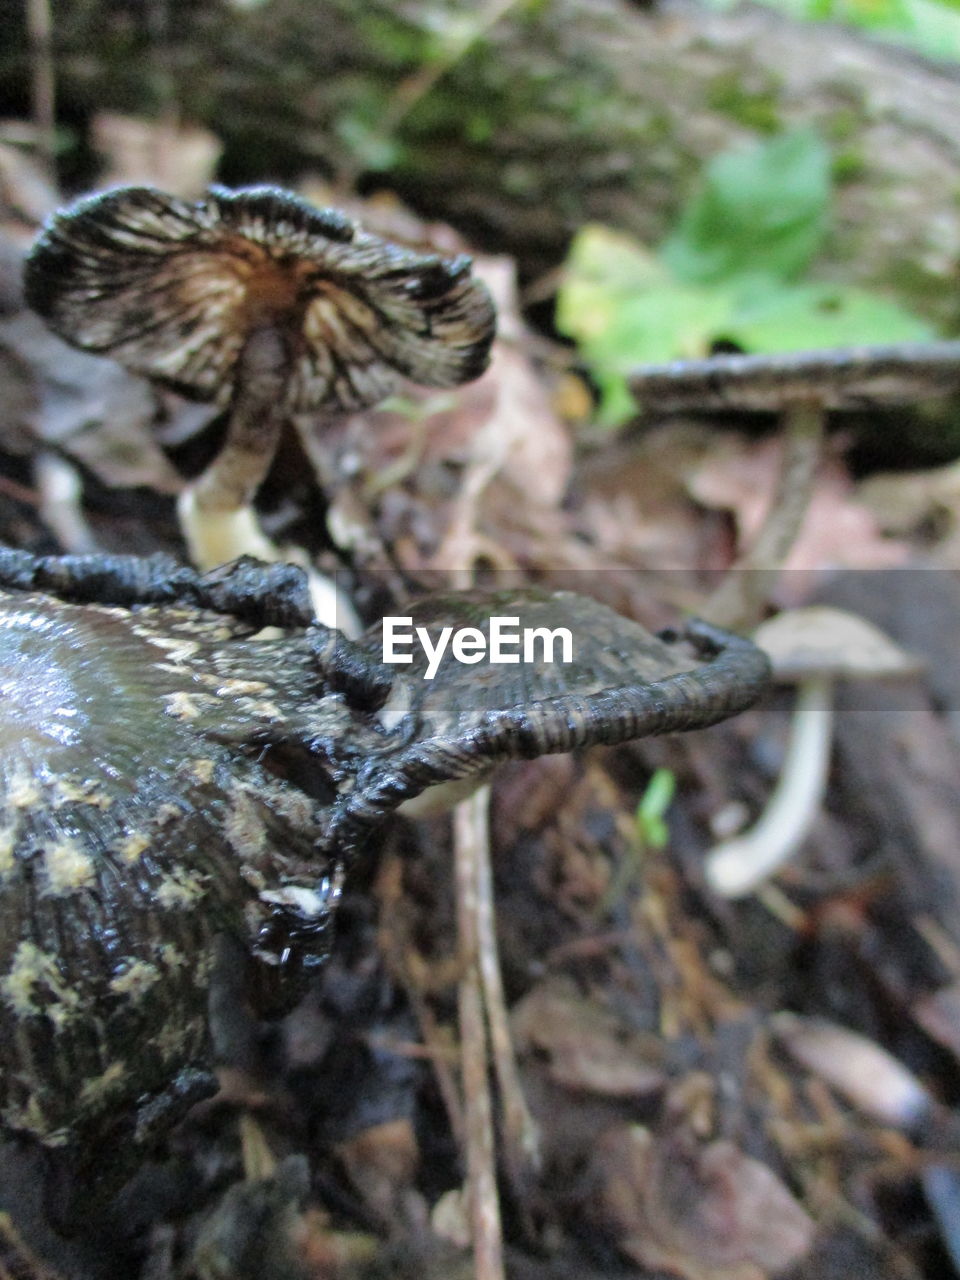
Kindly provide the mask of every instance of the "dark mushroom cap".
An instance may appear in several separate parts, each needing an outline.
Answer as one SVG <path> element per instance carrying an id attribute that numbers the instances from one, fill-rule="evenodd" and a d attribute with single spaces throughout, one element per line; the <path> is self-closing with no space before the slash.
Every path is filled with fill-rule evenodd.
<path id="1" fill-rule="evenodd" d="M 376 403 L 394 389 L 402 376 L 432 386 L 449 387 L 474 379 L 485 369 L 494 331 L 494 307 L 484 286 L 470 277 L 471 259 L 412 252 L 371 235 L 336 210 L 317 210 L 288 192 L 267 187 L 230 191 L 217 187 L 194 205 L 150 188 L 130 187 L 86 198 L 54 216 L 33 248 L 24 269 L 27 301 L 63 339 L 82 349 L 112 356 L 131 369 L 164 382 L 193 398 L 223 402 L 230 397 L 239 356 L 250 334 L 266 328 L 282 332 L 292 363 L 286 403 L 290 412 L 357 409 Z"/>
<path id="2" fill-rule="evenodd" d="M 699 411 L 707 412 L 734 411 L 778 412 L 798 400 L 811 400 L 825 409 L 862 409 L 876 406 L 914 403 L 920 399 L 956 393 L 960 388 L 960 341 L 796 352 L 770 355 L 719 355 L 699 360 L 681 360 L 636 368 L 629 380 L 632 392 L 648 410 L 660 412 Z"/>
<path id="3" fill-rule="evenodd" d="M 305 911 L 315 924 L 317 945 L 335 893 L 337 866 L 327 853 L 328 806 L 336 785 L 321 743 L 347 735 L 348 714 L 340 697 L 322 697 L 311 651 L 303 636 L 253 642 L 249 627 L 225 616 L 177 608 L 136 610 L 69 604 L 35 593 L 0 594 L 0 1076 L 0 1116 L 4 1125 L 54 1144 L 95 1134 L 105 1115 L 129 1115 L 202 1055 L 206 1043 L 205 972 L 215 935 L 230 931 L 252 946 L 290 902 L 297 919 Z M 270 752 L 288 739 L 315 744 L 297 763 Z M 299 766 L 298 786 L 287 777 Z"/>
<path id="4" fill-rule="evenodd" d="M 334 819 L 335 837 L 349 847 L 374 820 L 435 784 L 485 773 L 499 761 L 563 752 L 590 745 L 619 743 L 649 735 L 708 726 L 753 705 L 769 681 L 769 659 L 749 641 L 699 622 L 689 624 L 685 640 L 660 638 L 595 601 L 573 593 L 528 589 L 428 597 L 403 607 L 413 626 L 425 626 L 435 642 L 441 627 L 486 629 L 490 615 L 520 619 L 517 628 L 569 628 L 573 639 L 573 662 L 561 664 L 558 644 L 552 662 L 462 664 L 448 653 L 433 680 L 425 680 L 426 657 L 415 644 L 413 664 L 398 666 L 392 689 L 377 715 L 394 742 L 362 765 L 354 789 L 343 798 Z M 382 625 L 376 625 L 362 643 L 373 657 L 382 654 Z"/>
<path id="5" fill-rule="evenodd" d="M 408 666 L 384 667 L 380 626 L 355 645 L 311 623 L 303 574 L 289 566 L 260 566 L 248 561 L 204 577 L 168 561 L 115 557 L 44 558 L 0 549 L 0 1107 L 1 1125 L 94 1155 L 119 1125 L 146 1137 L 172 1122 L 161 1106 L 186 1068 L 204 1061 L 206 1041 L 205 977 L 215 936 L 226 931 L 274 962 L 289 931 L 302 926 L 315 948 L 334 897 L 339 864 L 386 814 L 435 784 L 482 774 L 500 761 L 710 724 L 751 704 L 767 683 L 768 659 L 749 642 L 697 623 L 687 630 L 692 643 L 658 637 L 582 596 L 533 590 L 433 597 L 404 607 L 414 626 L 482 629 L 490 615 L 519 618 L 519 628 L 569 628 L 574 642 L 573 663 L 443 663 L 434 680 L 426 680 L 423 657 Z M 252 638 L 267 621 L 288 628 L 277 640 Z"/>

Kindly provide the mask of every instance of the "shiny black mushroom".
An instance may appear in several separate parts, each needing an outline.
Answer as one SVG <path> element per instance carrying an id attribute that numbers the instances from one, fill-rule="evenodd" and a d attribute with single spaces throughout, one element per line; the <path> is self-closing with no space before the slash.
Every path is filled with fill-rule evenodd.
<path id="1" fill-rule="evenodd" d="M 492 615 L 517 619 L 516 628 L 570 630 L 571 662 L 547 661 L 542 648 L 525 663 L 442 661 L 429 680 L 422 650 L 406 665 L 383 664 L 383 623 L 354 645 L 312 622 L 305 576 L 291 567 L 243 563 L 205 577 L 165 559 L 118 557 L 42 558 L 0 550 L 0 1122 L 94 1164 L 112 1138 L 128 1136 L 127 1155 L 167 1127 L 189 1093 L 190 1072 L 209 1063 L 204 983 L 217 938 L 226 934 L 281 977 L 290 952 L 308 965 L 320 958 L 343 863 L 361 851 L 384 816 L 436 784 L 483 774 L 499 761 L 710 724 L 751 704 L 765 685 L 768 661 L 750 642 L 695 624 L 687 641 L 656 636 L 583 597 L 534 589 L 431 597 L 405 606 L 414 628 L 483 631 Z M 272 640 L 255 634 L 267 623 L 284 629 Z"/>
<path id="2" fill-rule="evenodd" d="M 4 892 L 0 938 L 0 1115 L 5 1126 L 53 1145 L 103 1140 L 105 1117 L 111 1114 L 145 1140 L 156 1101 L 184 1071 L 203 1065 L 207 1047 L 205 992 L 213 939 L 230 933 L 274 964 L 278 915 L 286 920 L 288 935 L 311 925 L 311 948 L 320 953 L 340 874 L 329 840 L 329 817 L 339 772 L 328 743 L 372 746 L 376 738 L 318 678 L 314 650 L 305 633 L 274 640 L 251 640 L 252 626 L 227 615 L 169 605 L 130 610 L 97 604 L 72 604 L 33 591 L 0 593 L 0 883 Z"/>
<path id="3" fill-rule="evenodd" d="M 331 416 L 377 404 L 406 378 L 430 386 L 453 387 L 477 377 L 486 367 L 496 317 L 486 288 L 471 277 L 471 259 L 413 252 L 374 236 L 335 210 L 317 210 L 289 192 L 267 187 L 231 191 L 217 187 L 195 205 L 150 188 L 132 186 L 85 198 L 52 218 L 28 256 L 25 271 L 25 298 L 59 336 L 78 348 L 113 357 L 128 368 L 228 411 L 227 435 L 219 454 L 183 498 L 184 524 L 198 559 L 207 564 L 218 559 L 268 470 L 286 421 L 310 432 Z"/>

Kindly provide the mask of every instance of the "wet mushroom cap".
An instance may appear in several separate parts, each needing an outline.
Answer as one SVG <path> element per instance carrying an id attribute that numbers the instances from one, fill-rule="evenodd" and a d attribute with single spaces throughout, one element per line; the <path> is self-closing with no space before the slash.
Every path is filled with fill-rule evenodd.
<path id="1" fill-rule="evenodd" d="M 203 1061 L 206 1039 L 205 976 L 212 938 L 227 930 L 252 945 L 278 914 L 276 894 L 291 890 L 313 894 L 319 947 L 337 870 L 327 853 L 328 803 L 335 790 L 319 756 L 313 769 L 291 784 L 283 760 L 271 759 L 268 743 L 286 735 L 335 739 L 346 732 L 342 698 L 320 698 L 313 656 L 306 640 L 250 641 L 250 627 L 224 616 L 186 609 L 129 610 L 70 604 L 32 592 L 0 594 L 0 1085 L 1 1124 L 51 1143 L 97 1140 L 105 1116 L 127 1117 L 186 1069 Z"/>
<path id="2" fill-rule="evenodd" d="M 423 662 L 392 668 L 381 665 L 381 627 L 356 646 L 309 622 L 308 596 L 299 571 L 244 564 L 204 577 L 167 563 L 136 562 L 132 557 L 44 558 L 9 551 L 0 557 L 0 744 L 0 1126 L 93 1154 L 111 1139 L 156 1133 L 172 1122 L 161 1106 L 192 1066 L 204 1062 L 207 1040 L 205 986 L 214 937 L 231 932 L 255 955 L 275 966 L 292 928 L 301 926 L 321 953 L 341 858 L 364 847 L 369 832 L 403 801 L 438 783 L 483 773 L 499 761 L 713 723 L 751 704 L 767 684 L 768 659 L 748 641 L 699 624 L 688 628 L 692 644 L 657 637 L 582 596 L 534 590 L 433 598 L 407 606 L 414 625 L 463 629 L 492 616 L 518 616 L 520 627 L 569 628 L 575 645 L 571 664 L 449 663 L 427 681 Z M 67 596 L 115 603 L 73 604 L 33 589 L 39 582 Z M 267 619 L 289 628 L 275 640 L 252 637 Z M 183 597 L 212 607 L 166 603 Z"/>
<path id="3" fill-rule="evenodd" d="M 403 608 L 411 620 L 410 629 L 424 626 L 435 644 L 443 627 L 474 628 L 487 637 L 491 616 L 517 620 L 502 628 L 505 637 L 504 654 L 516 656 L 516 661 L 492 661 L 490 651 L 468 664 L 458 661 L 449 643 L 434 679 L 425 680 L 428 658 L 419 641 L 409 649 L 413 662 L 399 666 L 391 696 L 378 715 L 387 726 L 399 720 L 402 710 L 414 704 L 420 737 L 455 737 L 475 729 L 482 716 L 566 696 L 588 697 L 610 688 L 656 680 L 689 669 L 696 661 L 688 649 L 667 644 L 640 625 L 587 598 L 574 593 L 527 588 L 518 590 L 480 591 L 424 597 Z M 369 631 L 365 646 L 372 656 L 381 650 L 381 623 Z M 523 632 L 537 629 L 543 634 L 534 637 L 529 660 L 524 660 Z M 565 661 L 561 634 L 569 632 L 572 661 Z"/>
<path id="4" fill-rule="evenodd" d="M 425 627 L 435 642 L 440 628 L 488 630 L 490 616 L 520 619 L 510 630 L 567 628 L 572 636 L 572 662 L 561 662 L 561 646 L 554 640 L 552 661 L 544 661 L 542 648 L 535 646 L 533 661 L 514 664 L 489 661 L 489 653 L 478 663 L 459 661 L 448 652 L 434 679 L 425 679 L 426 657 L 415 645 L 412 664 L 397 665 L 392 691 L 375 714 L 395 741 L 366 760 L 333 820 L 336 837 L 351 848 L 371 823 L 434 785 L 484 774 L 500 761 L 568 751 L 591 745 L 620 743 L 653 734 L 704 727 L 733 715 L 753 704 L 768 685 L 769 659 L 748 640 L 702 623 L 690 623 L 685 640 L 659 637 L 586 596 L 535 589 L 427 597 L 403 608 L 413 627 Z M 378 659 L 384 646 L 380 623 L 360 643 Z"/>
<path id="5" fill-rule="evenodd" d="M 779 412 L 792 401 L 807 399 L 825 409 L 862 409 L 876 406 L 914 403 L 919 399 L 957 393 L 960 388 L 960 342 L 943 342 L 796 352 L 773 355 L 718 355 L 699 360 L 680 360 L 637 368 L 630 377 L 630 390 L 646 407 L 661 412 L 698 411 L 708 412 L 727 411 Z"/>
<path id="6" fill-rule="evenodd" d="M 291 361 L 286 408 L 293 413 L 364 408 L 389 395 L 403 377 L 431 386 L 450 387 L 476 378 L 485 368 L 494 331 L 494 308 L 485 286 L 470 277 L 471 259 L 418 253 L 372 235 L 335 210 L 318 210 L 288 192 L 268 187 L 232 191 L 216 188 L 194 205 L 150 188 L 131 186 L 88 197 L 53 217 L 32 250 L 25 268 L 26 299 L 56 333 L 76 347 L 106 355 L 193 398 L 224 403 L 230 398 L 240 355 L 252 333 L 268 330 L 281 334 Z"/>

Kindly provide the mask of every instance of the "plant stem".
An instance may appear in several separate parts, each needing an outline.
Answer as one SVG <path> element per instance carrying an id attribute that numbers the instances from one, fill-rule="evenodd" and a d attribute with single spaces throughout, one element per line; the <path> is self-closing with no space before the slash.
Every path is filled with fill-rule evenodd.
<path id="1" fill-rule="evenodd" d="M 37 151 L 51 179 L 55 179 L 55 79 L 52 46 L 52 22 L 49 0 L 27 0 L 26 12 L 31 61 L 32 114 L 37 136 Z"/>
<path id="2" fill-rule="evenodd" d="M 490 788 L 488 784 L 477 790 L 471 802 L 475 814 L 478 854 L 476 870 L 478 955 L 484 1004 L 502 1112 L 502 1125 L 506 1164 L 518 1189 L 522 1188 L 529 1174 L 535 1172 L 539 1164 L 539 1132 L 527 1107 L 520 1082 L 509 1025 L 497 947 L 489 834 Z"/>

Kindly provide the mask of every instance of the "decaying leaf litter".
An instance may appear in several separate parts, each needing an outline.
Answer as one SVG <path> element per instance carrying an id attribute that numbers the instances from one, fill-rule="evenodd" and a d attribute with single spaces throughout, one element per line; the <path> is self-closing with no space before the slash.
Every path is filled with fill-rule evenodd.
<path id="1" fill-rule="evenodd" d="M 702 1280 L 759 1280 L 768 1275 L 936 1276 L 947 1262 L 919 1188 L 949 1162 L 955 1089 L 957 949 L 956 691 L 950 682 L 950 620 L 956 618 L 952 470 L 920 476 L 856 482 L 831 441 L 807 519 L 773 601 L 789 607 L 824 595 L 876 619 L 928 663 L 928 674 L 895 692 L 847 695 L 827 802 L 800 859 L 751 900 L 729 904 L 706 891 L 701 864 L 709 847 L 763 809 L 787 732 L 785 699 L 699 735 L 508 766 L 494 782 L 490 813 L 499 943 L 520 1077 L 536 1153 L 514 1160 L 501 1132 L 500 1187 L 510 1276 L 677 1275 Z M 59 1274 L 179 1276 L 471 1275 L 461 1142 L 466 1117 L 453 1054 L 457 979 L 449 818 L 396 824 L 379 858 L 357 871 L 340 912 L 340 942 L 317 987 L 176 1135 L 166 1164 L 150 1165 L 102 1223 L 108 1246 L 68 1245 Z M 286 439 L 259 498 L 261 525 L 275 541 L 304 544 L 321 569 L 342 571 L 346 552 L 361 611 L 408 578 L 459 586 L 491 569 L 588 593 L 656 627 L 701 604 L 757 523 L 757 491 L 772 492 L 776 447 L 686 418 L 597 445 L 562 416 L 566 356 L 527 331 L 517 311 L 509 260 L 477 263 L 498 300 L 502 337 L 485 378 L 457 393 L 404 391 L 404 401 L 338 422 L 307 459 Z M 211 454 L 193 406 L 84 356 L 72 367 L 18 304 L 13 269 L 0 322 L 5 402 L 0 530 L 6 543 L 42 552 L 79 550 L 65 536 L 104 550 L 180 550 L 174 508 L 178 469 L 196 475 Z M 820 1057 L 789 1051 L 774 1014 L 785 1009 L 851 1027 L 868 1038 L 865 1074 L 881 1081 L 884 1050 L 916 1074 L 933 1099 L 928 1110 L 897 1115 L 875 1098 L 851 1097 L 835 1076 L 850 1046 L 828 1027 L 810 1039 Z M 635 812 L 656 767 L 676 776 L 667 847 L 657 848 Z M 371 230 L 461 249 L 450 230 L 419 226 L 394 205 L 371 202 L 361 212 Z M 45 1274 L 10 1227 L 8 1267 Z M 945 623 L 931 635 L 910 624 L 934 597 Z M 5 228 L 12 262 L 30 233 L 23 224 Z M 892 570 L 863 590 L 863 568 Z"/>

